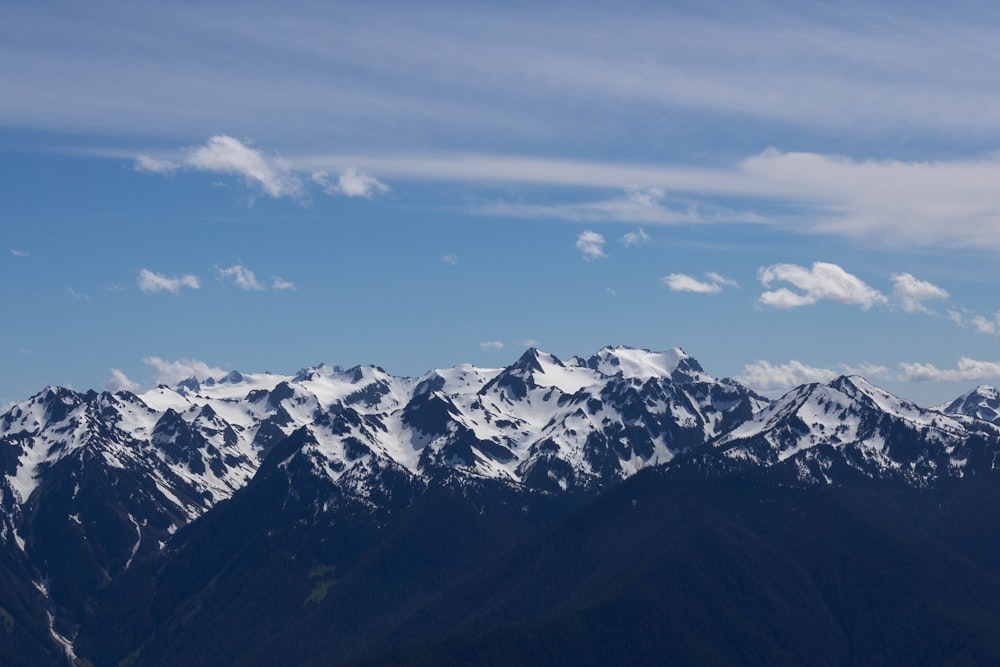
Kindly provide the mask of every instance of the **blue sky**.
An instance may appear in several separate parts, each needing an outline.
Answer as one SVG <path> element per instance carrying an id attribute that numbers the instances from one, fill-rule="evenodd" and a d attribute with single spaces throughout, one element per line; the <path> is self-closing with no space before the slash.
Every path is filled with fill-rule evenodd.
<path id="1" fill-rule="evenodd" d="M 612 344 L 684 349 L 716 376 L 733 376 L 772 396 L 795 384 L 852 372 L 928 406 L 982 383 L 1000 383 L 1000 61 L 1000 14 L 991 4 L 845 3 L 836 5 L 774 2 L 504 5 L 460 3 L 209 3 L 10 3 L 0 8 L 0 290 L 5 314 L 0 333 L 0 404 L 22 399 L 50 383 L 85 388 L 135 388 L 228 370 L 291 372 L 317 363 L 374 363 L 402 376 L 459 363 L 506 366 L 529 344 L 566 358 Z"/>

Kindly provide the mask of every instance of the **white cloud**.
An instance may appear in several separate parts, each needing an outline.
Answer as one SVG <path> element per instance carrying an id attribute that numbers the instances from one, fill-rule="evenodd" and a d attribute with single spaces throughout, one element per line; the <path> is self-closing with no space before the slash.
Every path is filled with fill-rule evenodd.
<path id="1" fill-rule="evenodd" d="M 20 257 L 31 257 L 29 252 L 16 249 L 11 249 L 10 251 L 13 256 Z"/>
<path id="2" fill-rule="evenodd" d="M 972 317 L 970 322 L 977 333 L 996 335 L 1000 334 L 1000 313 L 998 313 L 991 319 L 977 315 Z"/>
<path id="3" fill-rule="evenodd" d="M 505 345 L 502 341 L 486 341 L 478 343 L 480 348 L 486 350 L 500 350 L 504 349 Z"/>
<path id="4" fill-rule="evenodd" d="M 302 191 L 301 181 L 294 173 L 287 162 L 277 157 L 268 157 L 238 140 L 227 135 L 217 135 L 210 138 L 204 145 L 189 150 L 184 159 L 185 166 L 199 170 L 241 176 L 248 183 L 259 185 L 271 197 L 300 196 Z"/>
<path id="5" fill-rule="evenodd" d="M 455 254 L 448 254 L 441 257 L 440 260 L 441 262 L 452 265 L 457 265 L 459 262 L 459 257 Z"/>
<path id="6" fill-rule="evenodd" d="M 244 290 L 255 290 L 260 291 L 266 288 L 259 282 L 252 271 L 241 265 L 235 265 L 227 268 L 216 267 L 221 278 L 226 278 L 231 279 L 236 286 Z"/>
<path id="7" fill-rule="evenodd" d="M 727 278 L 716 272 L 709 272 L 705 275 L 709 280 L 717 284 L 738 288 L 739 284 L 735 281 Z"/>
<path id="8" fill-rule="evenodd" d="M 165 174 L 172 173 L 178 169 L 181 165 L 169 160 L 156 158 L 143 154 L 136 156 L 134 166 L 135 171 Z"/>
<path id="9" fill-rule="evenodd" d="M 589 261 L 605 257 L 604 249 L 605 240 L 604 236 L 598 233 L 588 230 L 586 230 L 579 235 L 575 244 L 577 249 L 582 253 L 583 259 Z"/>
<path id="10" fill-rule="evenodd" d="M 161 291 L 166 291 L 177 294 L 183 286 L 193 289 L 200 289 L 200 283 L 198 278 L 192 275 L 170 276 L 156 273 L 144 268 L 140 270 L 137 281 L 139 289 L 145 292 L 149 293 Z"/>
<path id="11" fill-rule="evenodd" d="M 216 367 L 212 367 L 200 360 L 184 358 L 172 361 L 168 361 L 156 356 L 144 358 L 143 363 L 153 367 L 156 373 L 155 378 L 155 383 L 173 386 L 183 380 L 193 376 L 200 381 L 225 375 L 225 371 Z"/>
<path id="12" fill-rule="evenodd" d="M 115 392 L 123 390 L 133 392 L 139 391 L 140 385 L 128 378 L 124 372 L 117 368 L 112 368 L 110 377 L 106 384 L 107 391 Z"/>
<path id="13" fill-rule="evenodd" d="M 537 348 L 539 344 L 537 340 L 530 338 L 522 341 L 522 346 L 526 348 Z"/>
<path id="14" fill-rule="evenodd" d="M 901 363 L 901 379 L 914 382 L 961 381 L 975 381 L 994 378 L 1000 378 L 1000 362 L 980 361 L 965 357 L 958 359 L 956 369 L 939 369 L 935 365 L 926 363 Z"/>
<path id="15" fill-rule="evenodd" d="M 925 281 L 921 281 L 908 273 L 897 273 L 890 276 L 894 284 L 893 296 L 895 301 L 899 303 L 905 312 L 933 314 L 932 310 L 925 305 L 926 301 L 945 299 L 949 298 L 948 292 L 942 288 Z"/>
<path id="16" fill-rule="evenodd" d="M 546 204 L 501 203 L 473 208 L 477 214 L 562 219 L 587 223 L 622 221 L 663 225 L 725 223 L 764 224 L 795 233 L 823 234 L 873 242 L 886 246 L 1000 248 L 1000 190 L 993 185 L 1000 181 L 1000 153 L 965 160 L 941 161 L 862 160 L 833 154 L 786 152 L 773 149 L 714 167 L 586 162 L 535 157 L 485 154 L 370 156 L 311 155 L 293 160 L 298 167 L 312 170 L 349 161 L 400 178 L 470 182 L 503 182 L 607 189 L 633 183 L 624 196 L 600 201 Z M 722 203 L 735 198 L 751 200 L 747 208 L 734 210 Z"/>
<path id="17" fill-rule="evenodd" d="M 273 276 L 271 287 L 276 290 L 283 291 L 296 291 L 296 286 L 291 282 L 284 279 L 279 276 Z"/>
<path id="18" fill-rule="evenodd" d="M 621 240 L 625 247 L 630 247 L 644 245 L 648 244 L 651 240 L 651 236 L 641 228 L 640 228 L 633 232 L 629 232 L 624 235 Z"/>
<path id="19" fill-rule="evenodd" d="M 763 268 L 759 271 L 758 278 L 764 287 L 769 287 L 776 281 L 789 283 L 802 292 L 795 292 L 785 287 L 762 293 L 759 298 L 760 304 L 771 307 L 787 309 L 814 304 L 821 300 L 829 300 L 848 305 L 857 305 L 866 310 L 875 305 L 887 303 L 886 297 L 837 265 L 823 262 L 814 262 L 811 268 L 790 264 L 778 264 Z"/>
<path id="20" fill-rule="evenodd" d="M 333 182 L 325 171 L 317 171 L 312 174 L 312 180 L 323 187 L 326 193 L 332 195 L 343 195 L 349 197 L 359 197 L 370 198 L 375 194 L 382 194 L 389 191 L 389 187 L 375 178 L 355 167 L 349 167 L 339 173 L 337 181 Z"/>
<path id="21" fill-rule="evenodd" d="M 725 286 L 739 287 L 737 283 L 715 272 L 710 272 L 706 274 L 707 281 L 702 281 L 683 273 L 673 273 L 661 279 L 662 283 L 672 291 L 679 292 L 688 292 L 708 294 L 721 292 Z"/>
<path id="22" fill-rule="evenodd" d="M 735 378 L 739 382 L 759 391 L 765 392 L 790 389 L 802 384 L 813 383 L 826 383 L 837 377 L 838 373 L 829 369 L 808 366 L 796 360 L 783 364 L 775 365 L 763 360 L 745 365 L 743 373 Z"/>
<path id="23" fill-rule="evenodd" d="M 660 188 L 633 188 L 625 188 L 624 196 L 595 201 L 549 204 L 522 204 L 498 203 L 488 206 L 480 206 L 473 209 L 477 214 L 527 218 L 551 218 L 579 222 L 628 222 L 663 225 L 699 224 L 713 222 L 753 221 L 764 222 L 762 218 L 753 213 L 733 211 L 707 202 L 684 202 L 669 204 L 663 201 L 664 193 Z M 640 232 L 627 233 L 622 240 L 626 245 L 635 245 L 648 241 L 650 236 L 640 228 Z"/>
<path id="24" fill-rule="evenodd" d="M 663 278 L 661 282 L 672 291 L 679 292 L 708 293 L 717 293 L 722 291 L 722 287 L 717 283 L 713 282 L 704 282 L 685 274 L 677 273 L 673 273 Z"/>
<path id="25" fill-rule="evenodd" d="M 767 361 L 761 360 L 745 365 L 743 373 L 734 379 L 760 392 L 785 391 L 804 384 L 815 383 L 827 383 L 841 375 L 860 375 L 870 380 L 879 379 L 895 379 L 891 371 L 885 366 L 866 363 L 856 366 L 839 364 L 837 370 L 810 366 L 793 359 L 786 364 L 772 364 Z"/>

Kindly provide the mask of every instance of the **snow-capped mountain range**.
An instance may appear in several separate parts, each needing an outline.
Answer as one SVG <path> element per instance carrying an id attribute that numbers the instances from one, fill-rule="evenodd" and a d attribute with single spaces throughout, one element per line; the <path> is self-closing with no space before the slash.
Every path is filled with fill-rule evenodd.
<path id="1" fill-rule="evenodd" d="M 444 473 L 471 479 L 490 479 L 547 492 L 582 491 L 609 486 L 645 467 L 668 463 L 678 454 L 708 444 L 729 459 L 761 466 L 794 465 L 800 477 L 830 481 L 829 470 L 840 463 L 874 475 L 894 472 L 924 484 L 940 475 L 961 475 L 970 458 L 969 443 L 1000 438 L 997 391 L 985 385 L 935 410 L 923 409 L 855 377 L 841 377 L 827 385 L 803 385 L 773 403 L 730 379 L 715 379 L 680 349 L 658 352 L 610 346 L 589 357 L 564 360 L 532 348 L 508 368 L 488 369 L 465 365 L 435 370 L 417 378 L 396 377 L 373 365 L 345 369 L 321 364 L 292 375 L 230 373 L 222 378 L 190 378 L 173 387 L 160 386 L 138 395 L 126 391 L 97 393 L 50 387 L 0 415 L 0 496 L 5 510 L 0 534 L 22 546 L 32 518 L 55 504 L 84 531 L 100 526 L 107 543 L 108 521 L 117 524 L 118 546 L 101 550 L 109 573 L 128 566 L 141 549 L 160 549 L 172 533 L 248 483 L 272 448 L 300 429 L 306 436 L 296 456 L 354 500 L 366 500 L 380 475 L 391 474 L 417 482 Z M 117 488 L 122 477 L 131 480 L 118 501 L 109 501 L 108 487 Z M 115 506 L 109 517 L 87 516 Z"/>
<path id="2" fill-rule="evenodd" d="M 189 379 L 174 387 L 160 386 L 141 394 L 86 392 L 50 387 L 0 416 L 4 507 L 15 523 L 37 489 L 75 461 L 73 498 L 88 470 L 126 471 L 143 477 L 142 492 L 131 497 L 132 503 L 150 502 L 163 508 L 170 521 L 160 528 L 171 530 L 196 517 L 244 485 L 273 446 L 300 428 L 312 437 L 305 453 L 324 474 L 363 495 L 366 490 L 353 481 L 380 467 L 419 477 L 444 469 L 552 490 L 580 489 L 613 482 L 647 466 L 669 461 L 675 454 L 707 441 L 748 418 L 767 401 L 731 380 L 716 380 L 679 349 L 658 353 L 619 347 L 565 362 L 532 348 L 508 369 L 482 369 L 467 365 L 432 371 L 419 378 L 398 378 L 373 365 L 346 369 L 325 365 L 304 369 L 293 376 L 231 372 L 222 378 Z"/>
<path id="3" fill-rule="evenodd" d="M 49 615 L 53 638 L 70 647 L 57 627 L 72 629 L 86 608 L 87 596 L 147 556 L 167 551 L 174 533 L 250 484 L 257 474 L 286 476 L 290 494 L 311 495 L 312 516 L 333 516 L 345 503 L 372 511 L 406 502 L 436 480 L 502 487 L 515 494 L 588 494 L 607 489 L 646 467 L 689 465 L 770 470 L 802 483 L 836 485 L 847 475 L 898 479 L 918 488 L 997 471 L 1000 448 L 1000 394 L 984 385 L 943 406 L 926 410 L 855 377 L 841 377 L 826 385 L 806 384 L 772 402 L 731 379 L 715 379 L 681 349 L 659 352 L 610 346 L 589 357 L 565 360 L 531 348 L 507 368 L 487 369 L 466 365 L 434 370 L 416 378 L 396 377 L 375 366 L 306 368 L 293 375 L 232 373 L 218 378 L 190 378 L 173 387 L 159 386 L 141 394 L 85 392 L 51 386 L 0 416 L 0 544 L 14 562 L 24 561 L 36 587 L 59 611 Z"/>

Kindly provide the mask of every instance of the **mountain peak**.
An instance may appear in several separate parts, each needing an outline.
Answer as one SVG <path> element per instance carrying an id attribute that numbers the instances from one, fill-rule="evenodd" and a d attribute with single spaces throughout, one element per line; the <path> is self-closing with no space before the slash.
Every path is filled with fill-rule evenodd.
<path id="1" fill-rule="evenodd" d="M 606 346 L 587 359 L 577 359 L 577 363 L 607 376 L 620 376 L 626 378 L 646 379 L 653 378 L 670 378 L 676 381 L 697 379 L 705 372 L 698 362 L 689 356 L 680 348 L 673 348 L 665 351 L 655 352 L 645 349 L 626 346 Z"/>
<path id="2" fill-rule="evenodd" d="M 1000 390 L 991 385 L 982 384 L 960 396 L 953 401 L 936 409 L 946 414 L 963 415 L 990 422 L 1000 425 Z"/>

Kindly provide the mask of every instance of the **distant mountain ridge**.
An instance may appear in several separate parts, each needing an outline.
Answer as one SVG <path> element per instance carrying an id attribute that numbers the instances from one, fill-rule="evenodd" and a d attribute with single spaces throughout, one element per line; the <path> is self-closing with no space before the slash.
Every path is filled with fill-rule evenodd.
<path id="1" fill-rule="evenodd" d="M 394 377 L 377 366 L 315 366 L 290 375 L 231 372 L 220 378 L 188 378 L 174 387 L 160 386 L 140 394 L 85 392 L 51 386 L 0 415 L 0 539 L 9 569 L 26 582 L 19 596 L 50 608 L 50 635 L 68 647 L 90 614 L 96 592 L 129 575 L 133 565 L 170 556 L 177 532 L 226 502 L 288 503 L 293 496 L 299 523 L 331 526 L 349 516 L 384 517 L 407 507 L 436 487 L 473 499 L 484 513 L 491 501 L 553 497 L 594 497 L 649 467 L 686 467 L 694 470 L 773 469 L 776 476 L 799 484 L 839 485 L 852 478 L 895 480 L 916 488 L 994 475 L 1000 467 L 1000 393 L 984 385 L 937 409 L 923 409 L 854 376 L 799 387 L 773 402 L 730 379 L 715 379 L 680 348 L 662 352 L 607 346 L 593 355 L 564 360 L 532 348 L 506 369 L 484 369 L 465 364 L 411 378 Z"/>

